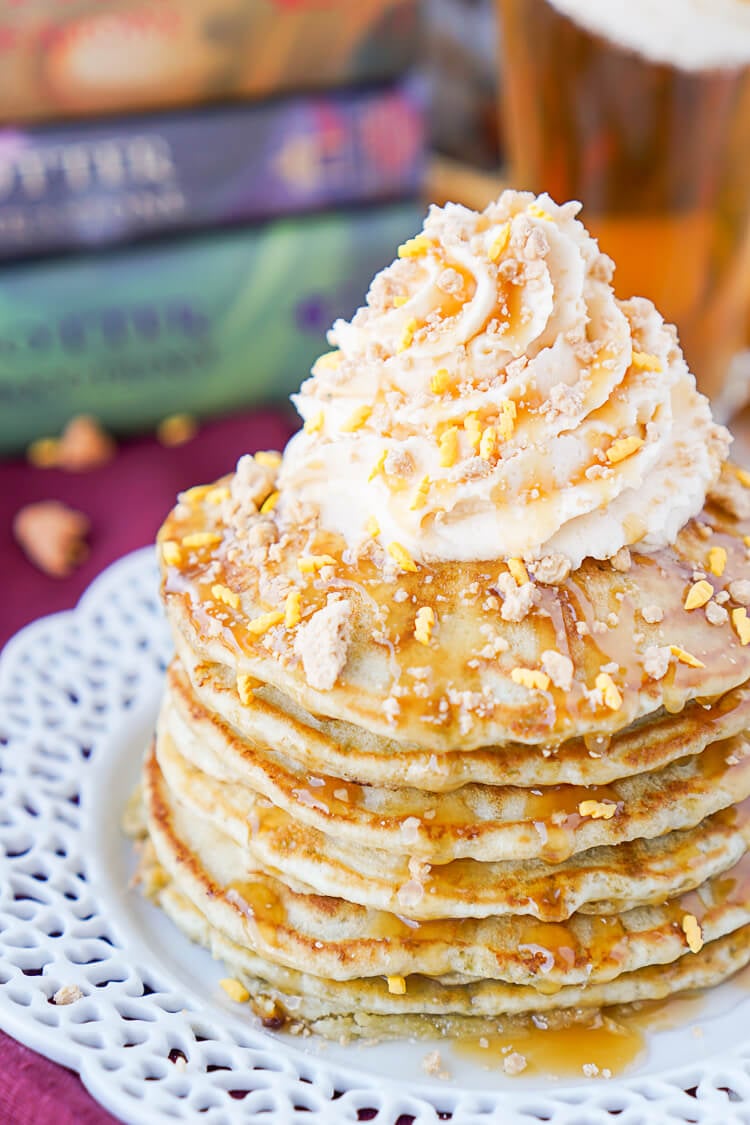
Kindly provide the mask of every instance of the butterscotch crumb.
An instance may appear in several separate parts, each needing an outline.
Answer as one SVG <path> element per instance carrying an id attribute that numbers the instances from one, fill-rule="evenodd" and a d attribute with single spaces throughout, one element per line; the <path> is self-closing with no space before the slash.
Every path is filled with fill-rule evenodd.
<path id="1" fill-rule="evenodd" d="M 165 540 L 161 545 L 162 556 L 164 563 L 168 566 L 180 566 L 182 561 L 182 552 L 180 544 L 175 540 Z"/>
<path id="2" fill-rule="evenodd" d="M 618 688 L 612 679 L 611 675 L 606 672 L 600 672 L 596 677 L 595 684 L 596 689 L 601 692 L 603 702 L 605 706 L 612 710 L 617 710 L 622 706 L 623 698 Z"/>
<path id="3" fill-rule="evenodd" d="M 257 681 L 251 675 L 240 673 L 236 679 L 237 692 L 242 704 L 248 706 L 253 700 L 253 688 L 257 685 Z"/>
<path id="4" fill-rule="evenodd" d="M 206 547 L 210 548 L 218 545 L 221 541 L 222 537 L 219 532 L 197 532 L 186 535 L 182 540 L 182 547 L 188 549 L 198 549 Z"/>
<path id="5" fill-rule="evenodd" d="M 732 609 L 731 614 L 732 623 L 737 633 L 741 645 L 744 646 L 750 643 L 750 620 L 748 620 L 747 611 L 745 607 Z"/>
<path id="6" fill-rule="evenodd" d="M 671 649 L 667 646 L 656 646 L 652 645 L 647 647 L 643 655 L 642 661 L 645 673 L 650 678 L 656 680 L 660 680 L 666 675 L 672 656 Z"/>
<path id="7" fill-rule="evenodd" d="M 219 981 L 219 985 L 232 1000 L 237 1003 L 246 1003 L 250 998 L 250 994 L 246 988 L 237 980 L 233 978 L 223 978 Z"/>
<path id="8" fill-rule="evenodd" d="M 555 585 L 564 582 L 571 570 L 571 562 L 564 554 L 553 554 L 544 557 L 530 565 L 535 581 L 547 585 Z"/>
<path id="9" fill-rule="evenodd" d="M 157 428 L 157 440 L 166 447 L 175 447 L 186 443 L 194 437 L 198 429 L 198 423 L 194 417 L 186 413 L 177 413 L 163 419 Z"/>
<path id="10" fill-rule="evenodd" d="M 741 579 L 730 582 L 727 588 L 730 597 L 741 605 L 750 606 L 750 581 L 745 579 Z"/>
<path id="11" fill-rule="evenodd" d="M 727 552 L 723 547 L 715 546 L 710 548 L 708 555 L 708 567 L 711 573 L 718 577 L 723 575 L 727 559 Z"/>
<path id="12" fill-rule="evenodd" d="M 570 658 L 553 650 L 547 650 L 541 654 L 541 665 L 543 670 L 549 677 L 552 683 L 557 687 L 566 692 L 571 690 L 574 667 Z"/>
<path id="13" fill-rule="evenodd" d="M 284 612 L 284 623 L 286 628 L 290 629 L 298 625 L 301 619 L 301 591 L 297 589 L 293 589 L 288 592 L 286 598 Z"/>
<path id="14" fill-rule="evenodd" d="M 528 584 L 530 580 L 528 572 L 522 559 L 518 558 L 509 558 L 507 561 L 508 570 L 519 587 Z"/>
<path id="15" fill-rule="evenodd" d="M 65 1006 L 74 1003 L 83 998 L 84 994 L 77 984 L 68 984 L 60 987 L 54 994 L 52 999 L 54 1004 L 60 1006 Z"/>
<path id="16" fill-rule="evenodd" d="M 662 609 L 658 605 L 652 604 L 641 608 L 641 615 L 646 623 L 651 624 L 659 624 L 663 620 L 664 614 Z"/>
<path id="17" fill-rule="evenodd" d="M 48 437 L 44 437 L 34 441 L 27 447 L 26 458 L 31 465 L 38 468 L 49 468 L 57 466 L 59 451 L 59 439 Z"/>
<path id="18" fill-rule="evenodd" d="M 701 928 L 695 915 L 689 913 L 684 915 L 681 921 L 681 927 L 685 935 L 687 941 L 688 947 L 692 953 L 697 954 L 703 947 L 704 942 Z"/>
<path id="19" fill-rule="evenodd" d="M 299 627 L 295 640 L 294 652 L 301 659 L 308 684 L 316 690 L 325 691 L 332 689 L 346 663 L 352 634 L 351 618 L 352 614 L 352 604 L 348 599 L 329 596 L 327 604 L 311 616 L 307 622 Z"/>
<path id="20" fill-rule="evenodd" d="M 300 573 L 305 574 L 317 573 L 327 566 L 336 566 L 337 560 L 329 554 L 303 556 L 298 559 L 297 564 Z"/>
<path id="21" fill-rule="evenodd" d="M 402 570 L 409 572 L 416 572 L 418 568 L 410 554 L 400 543 L 394 541 L 388 544 L 387 549 L 388 553 Z"/>
<path id="22" fill-rule="evenodd" d="M 426 1074 L 445 1080 L 451 1079 L 450 1072 L 444 1067 L 442 1058 L 438 1050 L 434 1050 L 425 1056 L 422 1062 L 422 1067 Z"/>
<path id="23" fill-rule="evenodd" d="M 689 589 L 684 602 L 684 609 L 688 611 L 701 607 L 707 604 L 712 597 L 714 592 L 713 587 L 707 580 L 698 580 Z"/>
<path id="24" fill-rule="evenodd" d="M 233 609 L 238 609 L 240 604 L 240 599 L 238 594 L 222 583 L 217 583 L 211 586 L 211 593 L 214 598 Z"/>
<path id="25" fill-rule="evenodd" d="M 545 691 L 549 688 L 550 682 L 550 676 L 544 672 L 532 669 L 520 667 L 514 667 L 511 672 L 511 677 L 512 681 L 531 690 Z"/>
<path id="26" fill-rule="evenodd" d="M 539 593 L 534 583 L 528 581 L 524 584 L 519 586 L 510 572 L 503 572 L 498 577 L 496 584 L 496 589 L 503 599 L 500 613 L 503 620 L 510 622 L 519 622 L 525 619 L 528 614 L 537 603 L 539 599 Z"/>
<path id="27" fill-rule="evenodd" d="M 404 977 L 400 975 L 391 975 L 387 977 L 388 993 L 396 995 L 402 995 L 406 993 L 406 981 Z"/>
<path id="28" fill-rule="evenodd" d="M 631 555 L 629 550 L 626 546 L 622 546 L 610 560 L 613 569 L 619 572 L 626 572 L 630 570 L 632 565 Z"/>
<path id="29" fill-rule="evenodd" d="M 255 617 L 247 621 L 246 626 L 247 631 L 255 636 L 262 636 L 272 628 L 284 621 L 285 614 L 283 610 L 273 610 Z"/>
<path id="30" fill-rule="evenodd" d="M 592 819 L 600 819 L 609 820 L 613 818 L 617 810 L 617 805 L 613 802 L 601 802 L 594 800 L 587 800 L 579 803 L 578 808 L 579 814 L 583 817 L 589 817 Z"/>
<path id="31" fill-rule="evenodd" d="M 694 668 L 704 668 L 705 664 L 693 655 L 680 647 L 676 645 L 670 645 L 669 648 L 672 655 L 681 663 Z"/>
<path id="32" fill-rule="evenodd" d="M 503 1069 L 506 1075 L 511 1076 L 516 1076 L 522 1073 L 526 1069 L 528 1064 L 526 1057 L 518 1052 L 514 1051 L 504 1057 L 503 1062 Z"/>
<path id="33" fill-rule="evenodd" d="M 419 609 L 416 615 L 414 633 L 415 639 L 421 644 L 429 646 L 435 621 L 435 614 L 432 607 L 426 606 Z"/>
<path id="34" fill-rule="evenodd" d="M 15 539 L 30 561 L 48 576 L 61 578 L 68 576 L 88 556 L 88 549 L 85 539 L 90 527 L 90 521 L 84 513 L 73 509 L 56 500 L 47 500 L 29 504 L 20 509 L 13 520 L 13 531 Z"/>
<path id="35" fill-rule="evenodd" d="M 607 460 L 612 464 L 616 464 L 624 460 L 632 455 L 640 449 L 643 444 L 643 439 L 635 435 L 631 435 L 626 437 L 615 439 L 606 451 Z"/>
<path id="36" fill-rule="evenodd" d="M 737 469 L 726 461 L 722 466 L 720 477 L 710 488 L 708 496 L 711 501 L 723 508 L 736 518 L 742 520 L 750 518 L 750 490 L 744 482 L 745 478 L 750 479 L 750 475 L 744 470 Z"/>

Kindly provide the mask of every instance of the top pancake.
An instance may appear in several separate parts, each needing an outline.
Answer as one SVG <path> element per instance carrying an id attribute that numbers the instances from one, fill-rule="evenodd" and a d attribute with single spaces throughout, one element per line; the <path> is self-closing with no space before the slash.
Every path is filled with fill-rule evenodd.
<path id="1" fill-rule="evenodd" d="M 159 533 L 163 596 L 172 626 L 199 660 L 209 661 L 273 687 L 306 711 L 350 723 L 407 747 L 465 751 L 508 741 L 554 745 L 572 737 L 615 732 L 663 708 L 675 713 L 696 697 L 712 701 L 750 677 L 750 648 L 742 644 L 743 623 L 731 615 L 746 600 L 738 581 L 750 579 L 750 564 L 743 536 L 750 533 L 750 520 L 740 521 L 713 503 L 683 529 L 674 547 L 646 556 L 633 552 L 627 569 L 590 559 L 557 585 L 535 584 L 537 603 L 521 621 L 503 620 L 502 578 L 509 571 L 505 562 L 421 565 L 413 572 L 400 568 L 375 540 L 365 538 L 358 553 L 302 515 L 296 525 L 279 526 L 272 513 L 247 517 L 244 529 L 227 519 L 220 488 L 195 488 L 184 494 Z M 300 631 L 330 598 L 346 598 L 350 633 L 343 665 L 331 687 L 311 686 L 309 673 L 294 648 Z M 541 671 L 545 652 L 557 653 L 573 662 L 570 686 L 549 682 L 543 690 L 518 681 L 518 669 Z M 712 624 L 703 607 L 684 609 L 685 596 L 700 575 L 722 602 Z M 283 609 L 289 589 L 299 590 L 301 622 L 287 627 L 284 620 L 270 625 L 264 615 Z M 665 676 L 650 678 L 647 651 L 655 646 L 674 651 Z M 424 606 L 433 609 L 436 621 L 428 645 L 414 636 L 416 612 Z M 602 689 L 607 677 L 617 689 L 614 697 Z M 324 555 L 334 562 L 315 570 Z M 712 573 L 709 551 L 718 550 Z"/>

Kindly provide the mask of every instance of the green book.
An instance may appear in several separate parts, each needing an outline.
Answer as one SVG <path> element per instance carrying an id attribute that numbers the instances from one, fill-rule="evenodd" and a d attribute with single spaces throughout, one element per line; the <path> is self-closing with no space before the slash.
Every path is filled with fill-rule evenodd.
<path id="1" fill-rule="evenodd" d="M 16 452 L 38 436 L 58 433 L 71 416 L 87 411 L 115 433 L 143 430 L 176 411 L 208 416 L 255 403 L 281 401 L 305 379 L 316 356 L 327 349 L 325 331 L 337 316 L 350 316 L 363 301 L 372 275 L 392 260 L 397 245 L 421 225 L 421 210 L 413 203 L 279 221 L 261 226 L 191 237 L 99 255 L 19 264 L 0 272 L 0 453 Z"/>

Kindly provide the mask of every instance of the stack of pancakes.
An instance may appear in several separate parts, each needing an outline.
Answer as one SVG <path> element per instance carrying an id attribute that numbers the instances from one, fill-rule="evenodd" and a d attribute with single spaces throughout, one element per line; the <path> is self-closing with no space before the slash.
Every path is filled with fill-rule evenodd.
<path id="1" fill-rule="evenodd" d="M 504 620 L 497 586 L 506 563 L 443 563 L 381 567 L 314 523 L 277 520 L 273 457 L 264 455 L 268 504 L 259 496 L 240 536 L 231 518 L 229 480 L 184 494 L 159 534 L 163 598 L 177 645 L 153 747 L 146 758 L 143 790 L 148 843 L 142 869 L 147 888 L 183 931 L 223 961 L 267 1023 L 312 1028 L 327 1035 L 483 1035 L 535 1014 L 562 1023 L 592 1009 L 666 995 L 720 981 L 750 960 L 750 627 L 744 607 L 750 600 L 749 546 L 750 478 L 725 465 L 720 492 L 668 549 L 606 561 L 586 560 L 578 570 L 536 583 L 535 604 L 520 620 Z M 428 594 L 434 620 L 417 620 Z"/>

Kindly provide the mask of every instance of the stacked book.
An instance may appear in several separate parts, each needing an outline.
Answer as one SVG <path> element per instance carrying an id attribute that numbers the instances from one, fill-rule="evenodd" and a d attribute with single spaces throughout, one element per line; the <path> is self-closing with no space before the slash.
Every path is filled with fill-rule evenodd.
<path id="1" fill-rule="evenodd" d="M 0 11 L 0 450 L 7 451 L 58 428 L 83 409 L 119 431 L 144 428 L 176 409 L 208 415 L 264 399 L 282 399 L 298 382 L 324 345 L 323 333 L 335 313 L 349 313 L 362 301 L 368 280 L 416 225 L 424 163 L 424 105 L 420 87 L 409 75 L 416 44 L 417 0 L 180 0 L 95 0 L 69 7 L 54 0 L 37 0 Z"/>

